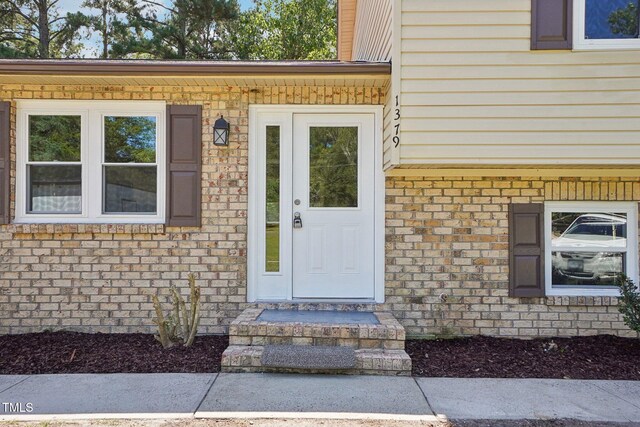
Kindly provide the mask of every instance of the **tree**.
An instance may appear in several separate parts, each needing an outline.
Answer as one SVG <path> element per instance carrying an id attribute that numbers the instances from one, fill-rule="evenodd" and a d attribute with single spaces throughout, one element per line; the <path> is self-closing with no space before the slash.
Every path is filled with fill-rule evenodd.
<path id="1" fill-rule="evenodd" d="M 136 3 L 125 0 L 85 0 L 81 5 L 81 9 L 87 9 L 93 12 L 88 14 L 79 12 L 68 16 L 73 26 L 86 28 L 89 36 L 96 33 L 100 34 L 100 44 L 97 52 L 99 57 L 103 59 L 127 57 L 137 44 L 137 40 L 144 38 L 141 26 L 129 21 L 129 17 L 135 16 L 139 8 Z"/>
<path id="2" fill-rule="evenodd" d="M 45 59 L 62 56 L 73 56 L 79 52 L 80 47 L 77 42 L 78 25 L 70 20 L 65 16 L 60 16 L 58 4 L 60 0 L 3 0 L 2 10 L 9 13 L 8 23 L 12 24 L 8 27 L 3 26 L 0 41 L 6 48 L 21 52 L 24 56 Z"/>
<path id="3" fill-rule="evenodd" d="M 16 45 L 17 44 L 14 38 L 15 29 L 17 24 L 16 15 L 8 3 L 0 3 L 0 26 L 1 30 L 0 35 L 0 58 L 13 58 L 24 57 Z"/>
<path id="4" fill-rule="evenodd" d="M 239 7 L 237 0 L 174 0 L 172 4 L 168 5 L 160 1 L 148 0 L 128 0 L 139 5 L 131 22 L 136 25 L 140 25 L 151 36 L 141 41 L 135 50 L 140 53 L 146 53 L 155 58 L 172 59 L 224 59 L 230 57 L 230 49 L 226 42 L 227 24 L 238 17 Z"/>
<path id="5" fill-rule="evenodd" d="M 609 16 L 608 20 L 611 31 L 613 34 L 623 36 L 633 37 L 637 38 L 639 35 L 639 19 L 640 9 L 634 2 L 630 2 L 625 8 L 614 10 Z"/>
<path id="6" fill-rule="evenodd" d="M 297 60 L 334 59 L 336 55 L 337 25 L 337 8 L 335 0 L 255 0 L 256 4 L 254 8 L 242 14 L 235 24 L 229 35 L 237 59 L 252 60 L 268 59 L 273 60 Z"/>

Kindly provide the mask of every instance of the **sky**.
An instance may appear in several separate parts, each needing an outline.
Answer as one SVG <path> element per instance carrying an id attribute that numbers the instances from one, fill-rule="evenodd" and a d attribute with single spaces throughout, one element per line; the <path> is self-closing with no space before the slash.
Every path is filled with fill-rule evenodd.
<path id="1" fill-rule="evenodd" d="M 64 16 L 67 12 L 71 13 L 80 11 L 80 6 L 84 0 L 60 0 L 58 4 L 60 10 L 60 14 Z M 86 57 L 91 57 L 95 55 L 96 48 L 99 43 L 98 37 L 94 35 L 88 40 L 84 41 L 85 48 L 82 50 L 82 55 Z M 253 0 L 238 0 L 242 11 L 250 8 L 253 4 Z M 169 0 L 160 0 L 166 4 Z"/>
<path id="2" fill-rule="evenodd" d="M 59 4 L 61 8 L 66 11 L 73 12 L 78 11 L 79 7 L 83 0 L 60 0 Z M 243 10 L 249 8 L 252 4 L 252 0 L 238 0 L 240 5 Z"/>

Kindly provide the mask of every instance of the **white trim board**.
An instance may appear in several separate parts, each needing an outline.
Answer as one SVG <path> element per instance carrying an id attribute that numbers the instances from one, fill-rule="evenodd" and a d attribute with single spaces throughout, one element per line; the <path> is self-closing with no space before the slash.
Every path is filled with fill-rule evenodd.
<path id="1" fill-rule="evenodd" d="M 374 300 L 348 300 L 342 299 L 330 300 L 334 303 L 384 303 L 384 185 L 385 177 L 382 169 L 383 157 L 382 136 L 383 106 L 338 106 L 330 105 L 314 106 L 292 105 L 251 105 L 249 109 L 249 163 L 247 281 L 247 302 L 315 302 L 311 300 L 294 300 L 292 296 L 291 269 L 291 245 L 284 245 L 281 241 L 281 273 L 276 273 L 286 286 L 270 284 L 272 273 L 264 273 L 262 269 L 261 242 L 261 222 L 264 217 L 259 189 L 263 182 L 264 161 L 260 159 L 262 152 L 258 145 L 261 128 L 269 124 L 287 123 L 281 129 L 281 142 L 292 144 L 293 132 L 293 119 L 295 114 L 372 114 L 374 119 L 374 144 L 375 148 L 374 161 L 375 168 L 374 205 L 375 248 L 374 253 Z M 281 212 L 286 213 L 280 217 L 283 224 L 292 223 L 290 218 L 291 192 L 284 191 L 281 195 Z M 292 151 L 284 152 L 283 162 L 292 161 Z M 284 227 L 283 241 L 287 239 L 291 232 L 288 227 Z M 281 188 L 291 188 L 291 182 L 281 182 Z M 281 164 L 281 170 L 288 166 Z M 288 203 L 283 210 L 283 203 Z"/>

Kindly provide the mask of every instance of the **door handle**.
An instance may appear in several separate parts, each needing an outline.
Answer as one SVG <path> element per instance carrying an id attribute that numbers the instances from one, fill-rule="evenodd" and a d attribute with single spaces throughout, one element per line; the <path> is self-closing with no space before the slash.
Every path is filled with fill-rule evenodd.
<path id="1" fill-rule="evenodd" d="M 303 227 L 303 225 L 300 212 L 295 212 L 294 215 L 293 224 L 293 228 L 295 229 L 299 229 Z"/>

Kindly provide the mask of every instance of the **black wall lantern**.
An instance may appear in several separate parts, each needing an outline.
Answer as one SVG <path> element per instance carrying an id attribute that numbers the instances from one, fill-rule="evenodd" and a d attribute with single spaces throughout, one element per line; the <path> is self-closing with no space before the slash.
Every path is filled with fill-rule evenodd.
<path id="1" fill-rule="evenodd" d="M 217 146 L 228 146 L 229 142 L 229 135 L 230 127 L 229 123 L 225 120 L 222 114 L 219 119 L 215 121 L 214 126 L 214 139 L 213 143 Z"/>

